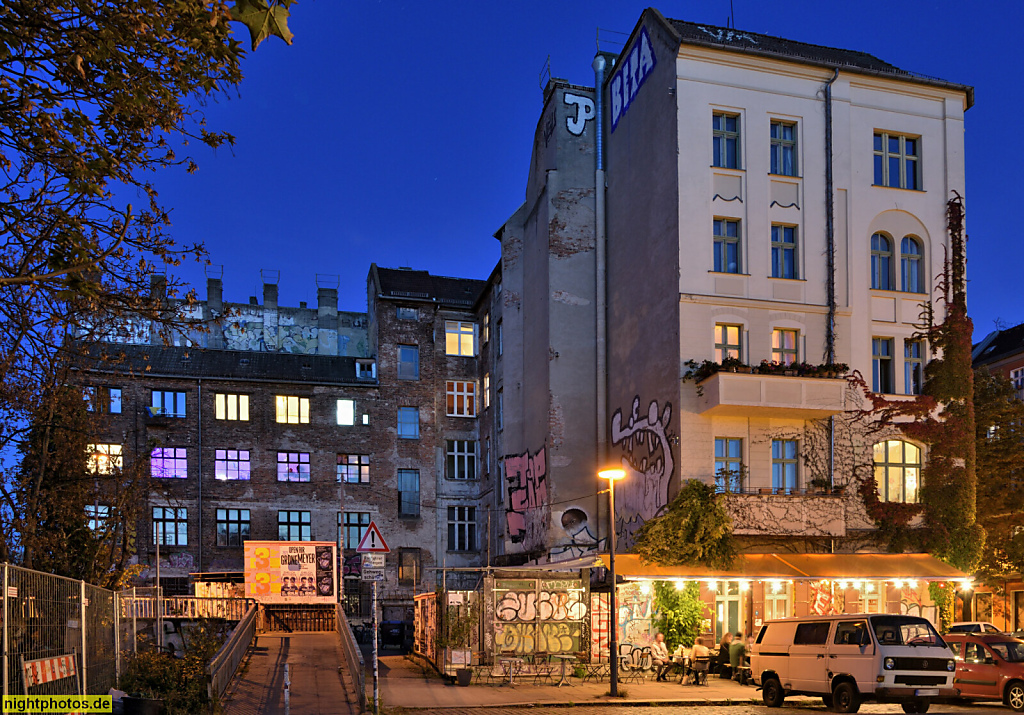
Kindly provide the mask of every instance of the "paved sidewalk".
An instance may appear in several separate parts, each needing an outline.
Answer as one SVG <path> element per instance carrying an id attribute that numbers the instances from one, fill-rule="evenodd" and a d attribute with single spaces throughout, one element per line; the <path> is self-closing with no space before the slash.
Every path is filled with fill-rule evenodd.
<path id="1" fill-rule="evenodd" d="M 288 662 L 290 673 L 290 715 L 357 715 L 340 670 L 345 665 L 337 634 L 328 633 L 260 634 L 245 666 L 245 671 L 225 696 L 224 704 L 226 715 L 278 715 L 285 713 L 283 697 L 284 664 Z"/>

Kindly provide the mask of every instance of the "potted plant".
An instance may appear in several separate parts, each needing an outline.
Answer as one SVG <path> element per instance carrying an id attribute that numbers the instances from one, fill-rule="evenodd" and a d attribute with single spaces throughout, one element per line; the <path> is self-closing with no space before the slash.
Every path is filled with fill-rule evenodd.
<path id="1" fill-rule="evenodd" d="M 810 481 L 810 485 L 815 493 L 820 494 L 826 493 L 830 487 L 830 483 L 828 479 L 822 476 L 816 476 Z"/>

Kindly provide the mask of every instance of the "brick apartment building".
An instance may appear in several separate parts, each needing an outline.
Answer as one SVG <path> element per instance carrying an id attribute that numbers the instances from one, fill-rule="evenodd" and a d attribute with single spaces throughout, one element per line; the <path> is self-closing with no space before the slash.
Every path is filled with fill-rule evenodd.
<path id="1" fill-rule="evenodd" d="M 992 374 L 1002 375 L 1013 383 L 1018 398 L 1024 400 L 1024 324 L 991 332 L 980 342 L 973 347 L 972 357 L 974 368 L 987 367 Z"/>
<path id="2" fill-rule="evenodd" d="M 178 336 L 168 345 L 147 325 L 132 325 L 105 350 L 123 355 L 122 361 L 96 362 L 82 371 L 87 399 L 105 415 L 103 433 L 96 435 L 93 459 L 98 470 L 109 464 L 148 466 L 149 500 L 140 515 L 138 556 L 145 580 L 155 579 L 156 544 L 160 545 L 161 581 L 168 593 L 189 591 L 189 574 L 236 574 L 242 571 L 244 540 L 338 540 L 346 606 L 352 615 L 366 615 L 368 605 L 354 549 L 372 519 L 391 545 L 382 597 L 385 618 L 406 619 L 414 591 L 433 588 L 436 569 L 474 566 L 489 555 L 488 516 L 479 503 L 480 492 L 490 490 L 498 452 L 485 416 L 495 414 L 489 392 L 491 344 L 490 285 L 487 281 L 437 277 L 421 271 L 385 269 L 373 265 L 368 276 L 368 313 L 337 311 L 337 289 L 319 287 L 317 308 L 277 306 L 277 284 L 264 283 L 263 303 L 223 303 L 221 278 L 208 279 L 207 298 L 193 310 L 209 329 Z M 102 499 L 90 508 L 98 519 L 108 514 Z"/>

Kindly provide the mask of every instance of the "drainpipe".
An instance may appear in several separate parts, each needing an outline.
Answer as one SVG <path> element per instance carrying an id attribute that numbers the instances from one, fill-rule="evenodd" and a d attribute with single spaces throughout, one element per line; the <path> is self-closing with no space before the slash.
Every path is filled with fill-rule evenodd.
<path id="1" fill-rule="evenodd" d="M 607 333 L 606 275 L 605 176 L 603 161 L 603 87 L 606 59 L 598 53 L 592 64 L 595 74 L 595 149 L 596 159 L 595 182 L 596 212 L 596 271 L 595 294 L 596 316 L 596 411 L 597 465 L 599 469 L 604 467 L 607 456 L 606 428 L 607 424 Z"/>
<path id="2" fill-rule="evenodd" d="M 828 312 L 827 317 L 825 362 L 830 365 L 835 363 L 835 332 L 836 310 L 834 201 L 833 163 L 832 98 L 832 85 L 838 77 L 839 70 L 836 68 L 832 77 L 826 82 L 824 90 L 825 108 L 825 162 L 826 218 L 827 294 Z M 830 415 L 829 422 L 829 482 L 834 487 L 835 469 L 835 417 Z"/>
<path id="3" fill-rule="evenodd" d="M 197 398 L 198 406 L 197 410 L 198 422 L 198 526 L 199 533 L 198 538 L 198 572 L 203 573 L 203 510 L 202 502 L 203 457 L 202 398 L 202 378 L 198 379 Z"/>

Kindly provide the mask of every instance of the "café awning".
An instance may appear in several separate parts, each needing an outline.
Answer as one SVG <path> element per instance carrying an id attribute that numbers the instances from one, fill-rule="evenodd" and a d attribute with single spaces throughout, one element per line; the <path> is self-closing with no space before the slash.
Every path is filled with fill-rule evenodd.
<path id="1" fill-rule="evenodd" d="M 970 576 L 928 554 L 744 554 L 738 555 L 731 568 L 727 570 L 693 566 L 663 566 L 643 563 L 640 557 L 634 554 L 616 554 L 616 574 L 627 578 L 704 580 L 708 579 L 731 580 L 829 580 L 848 579 L 871 580 L 910 580 L 937 581 L 966 579 Z M 600 559 L 601 565 L 608 566 L 608 554 L 601 554 Z"/>

